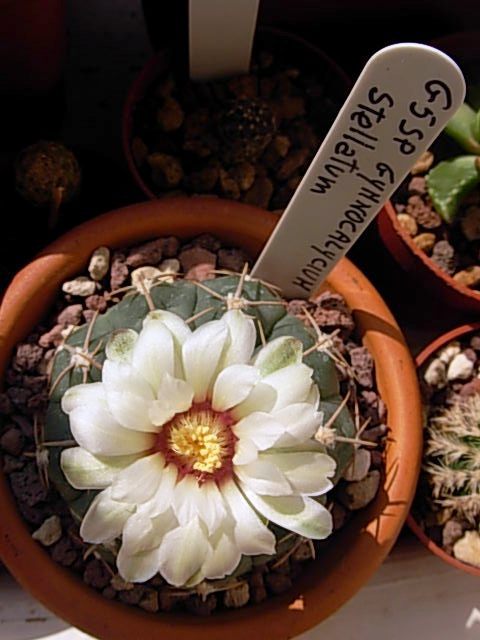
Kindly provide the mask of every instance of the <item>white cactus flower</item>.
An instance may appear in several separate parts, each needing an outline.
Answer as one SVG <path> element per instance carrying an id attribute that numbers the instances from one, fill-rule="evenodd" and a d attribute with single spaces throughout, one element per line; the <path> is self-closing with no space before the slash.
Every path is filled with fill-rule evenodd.
<path id="1" fill-rule="evenodd" d="M 106 543 L 122 536 L 117 562 L 119 572 L 126 581 L 144 582 L 159 572 L 172 586 L 193 585 L 205 579 L 220 579 L 233 572 L 243 555 L 275 554 L 275 536 L 265 524 L 266 519 L 306 538 L 323 539 L 333 531 L 330 512 L 314 498 L 330 490 L 336 465 L 334 459 L 322 452 L 312 438 L 322 422 L 318 389 L 312 380 L 312 369 L 302 362 L 302 343 L 293 337 L 279 337 L 262 348 L 252 360 L 257 335 L 253 321 L 238 310 L 230 310 L 219 320 L 207 322 L 193 332 L 181 318 L 168 311 L 153 311 L 145 320 L 140 335 L 130 329 L 115 332 L 107 347 L 101 382 L 73 386 L 63 395 L 62 410 L 69 415 L 71 431 L 79 446 L 62 451 L 61 466 L 70 484 L 79 489 L 101 489 L 83 519 L 80 532 L 85 542 Z"/>

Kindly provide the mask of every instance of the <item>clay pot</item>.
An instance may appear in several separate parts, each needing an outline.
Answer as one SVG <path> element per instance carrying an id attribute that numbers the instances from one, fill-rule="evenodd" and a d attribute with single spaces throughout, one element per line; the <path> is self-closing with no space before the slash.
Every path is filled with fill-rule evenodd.
<path id="1" fill-rule="evenodd" d="M 343 259 L 328 277 L 325 286 L 343 295 L 354 314 L 359 333 L 374 357 L 379 391 L 388 408 L 388 422 L 391 430 L 386 449 L 385 473 L 379 493 L 371 504 L 353 517 L 332 539 L 327 552 L 307 567 L 289 592 L 260 604 L 202 619 L 176 614 L 151 614 L 105 599 L 65 569 L 53 562 L 45 550 L 32 540 L 26 525 L 20 517 L 5 478 L 0 473 L 0 556 L 19 582 L 46 606 L 70 623 L 103 640 L 125 640 L 160 637 L 164 640 L 195 637 L 199 640 L 259 638 L 267 631 L 270 640 L 291 638 L 317 624 L 341 606 L 368 580 L 390 551 L 408 513 L 415 490 L 421 456 L 421 419 L 419 394 L 415 370 L 399 327 L 379 295 L 366 279 L 348 260 Z M 46 248 L 35 260 L 17 274 L 7 291 L 0 308 L 0 374 L 4 372 L 14 348 L 47 313 L 58 293 L 61 283 L 84 269 L 94 248 L 102 244 L 117 248 L 165 235 L 189 238 L 204 232 L 212 233 L 256 256 L 274 228 L 277 216 L 253 207 L 215 198 L 172 199 L 138 204 L 111 212 L 77 227 Z M 301 610 L 289 606 L 302 595 Z"/>
<path id="2" fill-rule="evenodd" d="M 436 295 L 442 303 L 456 308 L 461 311 L 472 312 L 480 312 L 480 291 L 473 290 L 456 282 L 453 278 L 440 269 L 423 251 L 416 246 L 411 237 L 399 224 L 395 210 L 391 202 L 387 202 L 378 216 L 377 221 L 379 233 L 383 242 L 397 263 L 406 271 L 414 277 L 415 281 Z M 468 87 L 471 70 L 472 82 L 478 82 L 478 61 L 480 57 L 480 32 L 469 32 L 450 35 L 435 40 L 431 44 L 453 57 L 465 73 Z M 471 66 L 475 60 L 477 65 Z"/>
<path id="3" fill-rule="evenodd" d="M 428 549 L 439 558 L 454 567 L 473 575 L 480 577 L 480 568 L 475 567 L 465 563 L 448 554 L 431 539 L 419 525 L 411 512 L 408 516 L 407 521 L 408 526 L 424 545 Z M 455 340 L 461 340 L 474 331 L 480 332 L 480 323 L 473 323 L 460 326 L 440 336 L 421 351 L 416 360 L 417 369 L 420 370 L 433 355 L 449 343 Z"/>
<path id="4" fill-rule="evenodd" d="M 258 31 L 254 47 L 260 42 L 261 46 L 275 53 L 283 53 L 287 50 L 293 63 L 314 72 L 319 77 L 323 77 L 327 88 L 328 95 L 337 97 L 340 105 L 349 92 L 352 82 L 339 66 L 317 47 L 300 37 L 281 30 L 270 28 L 263 28 Z M 148 198 L 153 199 L 157 197 L 140 173 L 134 160 L 131 147 L 133 120 L 133 113 L 137 104 L 141 101 L 150 86 L 164 69 L 164 55 L 162 50 L 149 59 L 130 87 L 123 110 L 122 119 L 122 144 L 126 162 L 135 182 Z M 178 74 L 187 74 L 188 70 L 185 62 L 182 58 L 184 52 L 180 52 L 175 59 L 177 67 L 175 71 Z"/>

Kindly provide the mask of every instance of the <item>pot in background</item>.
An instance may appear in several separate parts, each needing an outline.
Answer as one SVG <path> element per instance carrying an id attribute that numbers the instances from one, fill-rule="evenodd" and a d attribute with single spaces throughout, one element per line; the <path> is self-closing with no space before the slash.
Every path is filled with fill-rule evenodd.
<path id="1" fill-rule="evenodd" d="M 336 63 L 317 47 L 299 36 L 273 28 L 260 28 L 255 38 L 254 48 L 264 47 L 274 53 L 291 52 L 292 63 L 302 66 L 320 76 L 324 76 L 328 95 L 338 96 L 339 106 L 341 106 L 351 87 L 351 81 L 345 73 Z M 149 59 L 132 84 L 127 95 L 122 114 L 122 145 L 126 162 L 136 184 L 149 199 L 158 199 L 141 174 L 134 160 L 131 145 L 133 129 L 133 115 L 136 105 L 142 100 L 149 88 L 155 81 L 160 73 L 165 70 L 165 59 L 164 52 L 160 51 Z M 188 74 L 187 58 L 181 50 L 175 57 L 175 73 L 184 75 Z"/>
<path id="2" fill-rule="evenodd" d="M 34 541 L 19 514 L 5 477 L 0 472 L 0 556 L 18 581 L 47 607 L 73 625 L 103 640 L 129 640 L 133 637 L 161 637 L 165 640 L 194 636 L 199 640 L 221 639 L 242 640 L 247 636 L 260 638 L 267 628 L 270 640 L 287 640 L 318 624 L 354 595 L 380 565 L 394 544 L 409 510 L 416 486 L 421 454 L 421 410 L 416 373 L 400 329 L 383 301 L 370 283 L 347 259 L 343 259 L 329 275 L 324 286 L 340 293 L 353 311 L 358 330 L 375 361 L 378 390 L 387 406 L 390 434 L 385 451 L 385 476 L 375 500 L 352 519 L 330 542 L 328 551 L 310 564 L 288 592 L 259 604 L 201 619 L 179 614 L 150 614 L 104 598 L 50 558 L 47 552 Z M 85 268 L 94 249 L 102 244 L 116 248 L 171 234 L 184 239 L 203 233 L 211 233 L 255 256 L 259 253 L 279 219 L 273 213 L 214 197 L 170 199 L 139 204 L 105 214 L 74 229 L 46 248 L 36 259 L 17 274 L 6 293 L 0 308 L 0 374 L 4 373 L 14 348 L 47 313 L 58 294 L 61 283 Z M 289 606 L 301 595 L 304 609 Z"/>
<path id="3" fill-rule="evenodd" d="M 407 232 L 400 227 L 394 206 L 389 200 L 383 208 L 377 218 L 378 231 L 384 244 L 398 264 L 418 282 L 438 297 L 442 304 L 448 305 L 462 311 L 473 313 L 480 311 L 480 291 L 471 289 L 456 282 L 453 278 L 443 271 L 420 249 L 415 244 Z M 449 35 L 431 42 L 430 44 L 450 55 L 460 65 L 468 83 L 480 83 L 480 77 L 478 61 L 480 60 L 480 32 L 467 32 Z"/>
<path id="4" fill-rule="evenodd" d="M 480 568 L 467 564 L 448 554 L 430 538 L 417 521 L 411 511 L 407 519 L 407 523 L 409 527 L 427 549 L 439 558 L 455 568 L 466 572 L 472 575 L 480 577 Z M 416 363 L 418 372 L 434 354 L 451 342 L 457 340 L 464 338 L 470 333 L 480 331 L 480 323 L 464 324 L 440 336 L 424 348 L 416 358 Z"/>

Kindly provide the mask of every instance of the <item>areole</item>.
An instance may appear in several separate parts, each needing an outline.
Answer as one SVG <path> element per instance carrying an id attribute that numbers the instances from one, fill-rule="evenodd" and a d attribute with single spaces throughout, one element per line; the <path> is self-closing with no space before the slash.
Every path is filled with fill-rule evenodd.
<path id="1" fill-rule="evenodd" d="M 376 499 L 331 540 L 328 551 L 310 565 L 291 590 L 262 604 L 216 615 L 207 620 L 176 614 L 152 615 L 103 598 L 53 561 L 33 539 L 19 515 L 5 478 L 0 477 L 0 555 L 17 580 L 47 607 L 70 623 L 103 640 L 129 640 L 133 637 L 162 637 L 166 640 L 193 635 L 200 640 L 229 637 L 233 640 L 267 633 L 273 640 L 291 638 L 320 622 L 343 604 L 364 584 L 390 551 L 406 517 L 414 494 L 421 456 L 421 412 L 415 369 L 398 326 L 379 295 L 365 277 L 348 260 L 343 259 L 329 276 L 324 286 L 341 293 L 354 313 L 359 333 L 375 359 L 378 387 L 387 406 L 390 434 L 385 453 L 385 477 Z M 85 267 L 93 250 L 100 245 L 118 248 L 156 237 L 170 235 L 186 238 L 207 232 L 243 249 L 253 256 L 258 254 L 276 224 L 277 216 L 255 208 L 215 198 L 174 199 L 138 204 L 106 214 L 73 230 L 49 246 L 14 278 L 4 297 L 0 310 L 0 371 L 4 372 L 15 345 L 26 336 L 47 312 L 57 295 L 61 283 Z M 300 598 L 301 607 L 289 607 Z"/>

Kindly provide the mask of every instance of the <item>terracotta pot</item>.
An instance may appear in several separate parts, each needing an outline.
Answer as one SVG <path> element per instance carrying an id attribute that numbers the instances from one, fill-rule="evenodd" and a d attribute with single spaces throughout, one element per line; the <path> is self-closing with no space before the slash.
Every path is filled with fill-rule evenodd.
<path id="1" fill-rule="evenodd" d="M 480 312 L 480 291 L 476 291 L 457 283 L 453 278 L 437 267 L 435 263 L 421 250 L 417 247 L 410 236 L 401 228 L 393 205 L 388 201 L 377 218 L 378 229 L 383 242 L 398 264 L 426 288 L 438 296 L 442 303 L 467 312 Z M 468 32 L 449 35 L 429 43 L 452 56 L 458 64 L 462 67 L 480 59 L 480 32 Z M 471 81 L 479 82 L 478 71 L 477 77 Z M 469 78 L 469 74 L 466 70 L 467 85 Z"/>
<path id="2" fill-rule="evenodd" d="M 258 42 L 275 52 L 290 52 L 292 61 L 296 64 L 303 65 L 308 69 L 315 71 L 319 76 L 324 75 L 330 94 L 338 96 L 340 103 L 347 95 L 351 86 L 351 81 L 341 68 L 322 51 L 307 41 L 293 34 L 272 28 L 261 28 L 256 36 L 255 47 Z M 154 199 L 158 198 L 142 177 L 134 161 L 131 148 L 133 121 L 133 113 L 136 105 L 144 96 L 150 86 L 161 73 L 164 57 L 160 52 L 149 59 L 130 87 L 123 110 L 122 121 L 122 145 L 128 167 L 137 185 L 149 199 Z M 177 73 L 187 73 L 186 65 L 181 61 L 177 67 Z"/>
<path id="3" fill-rule="evenodd" d="M 431 539 L 424 531 L 417 522 L 411 512 L 408 516 L 407 523 L 411 530 L 428 549 L 438 557 L 452 566 L 456 568 L 476 576 L 480 576 L 480 569 L 460 561 L 448 554 Z M 480 323 L 473 323 L 460 326 L 446 333 L 439 337 L 422 350 L 416 359 L 416 365 L 418 370 L 438 351 L 452 341 L 456 340 L 460 340 L 473 331 L 480 332 Z"/>
<path id="4" fill-rule="evenodd" d="M 355 515 L 346 527 L 335 534 L 327 552 L 307 568 L 289 592 L 258 605 L 212 616 L 208 620 L 173 614 L 149 614 L 103 598 L 66 570 L 52 561 L 46 551 L 34 542 L 19 514 L 5 478 L 0 477 L 0 556 L 21 584 L 50 609 L 70 623 L 99 638 L 115 640 L 161 637 L 165 640 L 194 637 L 199 640 L 259 638 L 266 632 L 271 640 L 291 638 L 320 622 L 348 600 L 370 577 L 390 551 L 408 513 L 415 489 L 421 454 L 421 418 L 419 393 L 414 366 L 398 325 L 372 285 L 348 260 L 343 259 L 327 279 L 326 286 L 341 293 L 354 313 L 359 333 L 375 359 L 378 388 L 387 406 L 391 433 L 386 450 L 386 473 L 376 499 L 366 508 Z M 220 199 L 203 197 L 164 200 L 139 204 L 111 212 L 80 226 L 54 242 L 16 276 L 7 291 L 0 309 L 0 373 L 4 371 L 14 348 L 46 314 L 57 295 L 61 283 L 86 267 L 91 252 L 99 245 L 120 247 L 167 234 L 188 238 L 203 232 L 212 233 L 254 255 L 258 254 L 276 224 L 277 216 L 256 208 Z M 301 595 L 303 610 L 289 607 Z"/>

